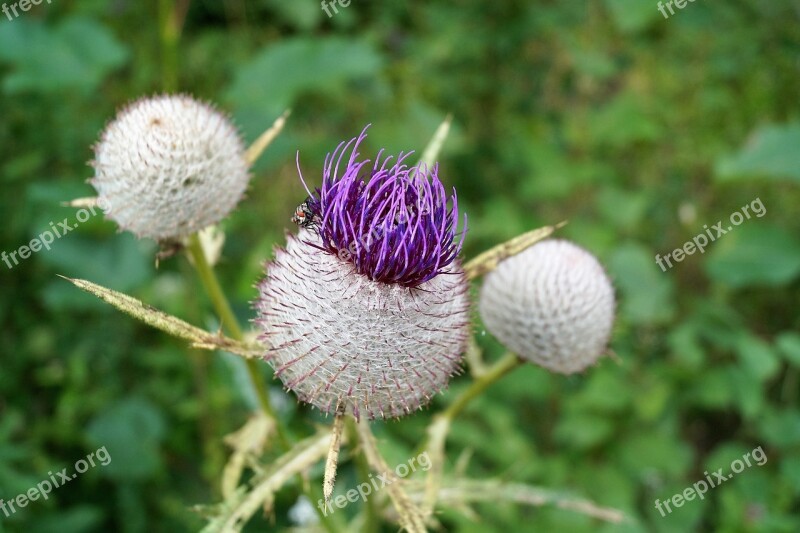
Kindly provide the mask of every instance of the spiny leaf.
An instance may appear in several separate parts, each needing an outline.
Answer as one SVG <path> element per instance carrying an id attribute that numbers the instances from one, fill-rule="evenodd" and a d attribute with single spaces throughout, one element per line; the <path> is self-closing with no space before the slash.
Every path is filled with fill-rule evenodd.
<path id="1" fill-rule="evenodd" d="M 260 135 L 258 139 L 248 148 L 245 155 L 248 163 L 252 165 L 277 136 L 283 128 L 291 112 L 290 110 L 286 110 L 273 124 L 273 125 Z"/>
<path id="2" fill-rule="evenodd" d="M 426 447 L 429 453 L 431 467 L 426 477 L 424 493 L 424 497 L 421 503 L 423 517 L 428 518 L 434 511 L 441 487 L 444 473 L 445 451 L 445 442 L 450 429 L 451 418 L 444 416 L 437 416 L 428 428 L 428 441 Z"/>
<path id="3" fill-rule="evenodd" d="M 616 509 L 600 506 L 593 502 L 572 496 L 566 493 L 518 483 L 505 483 L 493 480 L 478 480 L 461 478 L 447 481 L 439 488 L 438 499 L 442 504 L 452 507 L 459 507 L 471 502 L 495 502 L 502 501 L 534 506 L 552 505 L 559 508 L 576 512 L 615 524 L 632 521 L 623 512 Z M 419 482 L 414 482 L 410 488 L 414 490 L 410 494 L 413 501 L 420 502 L 427 498 L 427 489 Z"/>
<path id="4" fill-rule="evenodd" d="M 94 295 L 125 313 L 153 327 L 176 337 L 189 341 L 193 347 L 209 350 L 222 350 L 248 358 L 260 357 L 263 353 L 263 348 L 257 345 L 248 344 L 225 337 L 220 334 L 213 334 L 192 325 L 178 318 L 159 310 L 123 293 L 112 290 L 82 279 L 76 279 L 60 276 L 75 285 L 79 288 Z"/>
<path id="5" fill-rule="evenodd" d="M 232 500 L 236 495 L 238 486 L 247 462 L 263 453 L 269 438 L 275 429 L 275 420 L 268 418 L 261 412 L 256 412 L 247 422 L 244 426 L 235 432 L 224 437 L 224 442 L 234 450 L 224 469 L 222 479 L 222 493 L 225 500 Z"/>
<path id="6" fill-rule="evenodd" d="M 495 269 L 502 260 L 517 254 L 523 251 L 537 242 L 542 240 L 548 237 L 557 229 L 564 226 L 567 222 L 563 222 L 553 226 L 547 226 L 524 233 L 490 249 L 482 253 L 465 264 L 464 269 L 468 279 L 474 279 Z"/>
<path id="7" fill-rule="evenodd" d="M 323 494 L 326 502 L 330 501 L 333 492 L 337 469 L 342 433 L 343 429 L 344 415 L 338 413 L 334 419 L 334 423 L 332 429 L 332 438 L 331 443 L 326 460 L 323 484 Z"/>
<path id="8" fill-rule="evenodd" d="M 419 162 L 417 166 L 423 166 L 429 168 L 435 163 L 443 145 L 448 135 L 453 116 L 449 114 L 440 125 L 424 150 Z"/>
<path id="9" fill-rule="evenodd" d="M 368 421 L 363 420 L 356 424 L 364 453 L 370 466 L 376 474 L 383 475 L 387 478 L 386 489 L 398 515 L 401 526 L 411 533 L 423 533 L 427 531 L 424 520 L 424 516 L 417 504 L 413 502 L 403 488 L 404 480 L 396 476 L 394 472 L 386 463 L 379 451 L 374 437 L 370 429 Z"/>
<path id="10" fill-rule="evenodd" d="M 332 435 L 328 430 L 323 431 L 298 443 L 294 447 L 271 464 L 266 471 L 257 475 L 252 481 L 250 490 L 237 489 L 231 499 L 216 507 L 217 515 L 212 517 L 211 521 L 202 532 L 239 532 L 260 508 L 271 509 L 276 492 L 289 480 L 297 474 L 302 473 L 325 456 L 330 446 Z"/>

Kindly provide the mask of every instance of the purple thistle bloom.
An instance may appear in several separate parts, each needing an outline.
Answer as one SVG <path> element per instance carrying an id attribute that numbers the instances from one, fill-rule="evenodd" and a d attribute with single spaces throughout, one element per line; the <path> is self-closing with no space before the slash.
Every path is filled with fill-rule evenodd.
<path id="1" fill-rule="evenodd" d="M 438 176 L 438 164 L 429 169 L 424 166 L 409 167 L 404 161 L 414 153 L 400 153 L 390 167 L 393 155 L 382 160 L 383 149 L 379 152 L 372 165 L 369 159 L 358 160 L 358 147 L 367 135 L 367 126 L 358 137 L 342 143 L 326 157 L 322 185 L 313 193 L 306 188 L 309 194 L 306 204 L 313 217 L 315 227 L 320 237 L 322 249 L 352 263 L 358 273 L 367 276 L 370 280 L 409 287 L 416 287 L 443 272 L 460 254 L 466 229 L 466 214 L 460 239 L 456 240 L 456 226 L 458 222 L 458 208 L 455 188 L 449 199 Z M 339 172 L 344 154 L 352 146 L 351 152 L 343 173 Z"/>
<path id="2" fill-rule="evenodd" d="M 322 186 L 297 208 L 292 219 L 301 226 L 298 235 L 288 235 L 286 248 L 276 250 L 275 259 L 266 267 L 266 277 L 258 284 L 259 296 L 254 303 L 261 339 L 268 348 L 264 356 L 286 388 L 294 392 L 299 399 L 327 413 L 347 413 L 357 418 L 393 418 L 403 416 L 429 403 L 434 395 L 443 390 L 459 368 L 470 329 L 469 284 L 457 258 L 463 238 L 456 240 L 457 206 L 455 192 L 449 198 L 435 173 L 403 164 L 410 154 L 400 154 L 393 164 L 379 152 L 375 162 L 358 161 L 358 147 L 366 135 L 365 131 L 357 138 L 341 144 L 326 160 Z M 340 174 L 340 165 L 349 147 L 353 148 L 344 172 Z M 363 169 L 368 178 L 359 177 Z"/>

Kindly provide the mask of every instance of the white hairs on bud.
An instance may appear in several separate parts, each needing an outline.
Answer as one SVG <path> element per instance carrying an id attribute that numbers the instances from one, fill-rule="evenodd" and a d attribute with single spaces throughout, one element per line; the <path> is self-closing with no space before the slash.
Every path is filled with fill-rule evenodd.
<path id="1" fill-rule="evenodd" d="M 107 215 L 122 228 L 140 236 L 162 241 L 184 237 L 216 223 L 229 214 L 242 197 L 249 181 L 248 167 L 242 142 L 235 128 L 227 117 L 210 106 L 184 95 L 166 95 L 138 100 L 124 108 L 106 128 L 95 148 L 94 177 L 90 181 L 98 193 L 99 199 L 114 207 Z"/>
<path id="2" fill-rule="evenodd" d="M 468 281 L 455 263 L 443 273 L 415 288 L 377 282 L 355 272 L 352 264 L 309 244 L 320 244 L 317 235 L 303 229 L 298 237 L 289 236 L 286 250 L 277 250 L 275 260 L 267 268 L 267 276 L 259 285 L 260 296 L 255 305 L 258 315 L 256 322 L 263 331 L 261 338 L 269 348 L 266 358 L 286 387 L 304 401 L 326 412 L 346 413 L 371 419 L 400 417 L 428 403 L 433 395 L 444 388 L 452 375 L 460 370 L 460 363 L 470 329 L 469 320 Z"/>
<path id="3" fill-rule="evenodd" d="M 517 255 L 502 261 L 495 270 L 487 275 L 481 290 L 479 310 L 487 329 L 508 348 L 523 358 L 554 372 L 568 374 L 580 371 L 593 364 L 606 350 L 614 319 L 615 300 L 613 288 L 603 268 L 593 255 L 574 244 L 563 240 L 548 240 L 538 243 Z"/>

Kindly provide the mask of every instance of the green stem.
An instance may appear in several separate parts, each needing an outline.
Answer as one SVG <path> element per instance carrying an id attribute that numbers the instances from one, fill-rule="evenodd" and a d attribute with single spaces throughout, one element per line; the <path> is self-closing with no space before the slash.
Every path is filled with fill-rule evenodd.
<path id="1" fill-rule="evenodd" d="M 417 455 L 422 453 L 431 446 L 430 429 L 438 424 L 444 432 L 440 437 L 442 446 L 450 428 L 450 423 L 462 412 L 469 402 L 478 396 L 494 383 L 523 363 L 521 359 L 514 353 L 508 353 L 472 382 L 470 386 L 465 390 L 443 411 L 435 417 L 425 437 L 420 443 L 416 451 Z"/>
<path id="2" fill-rule="evenodd" d="M 376 533 L 380 531 L 380 512 L 375 498 L 368 498 L 365 503 L 364 520 L 362 531 L 364 533 Z M 362 482 L 370 483 L 370 468 L 365 455 L 362 450 L 357 453 L 354 453 L 356 466 L 359 477 Z M 349 439 L 354 445 L 359 442 L 358 431 L 356 425 L 355 419 L 348 417 L 346 421 L 348 427 Z"/>
<path id="3" fill-rule="evenodd" d="M 244 335 L 236 317 L 212 267 L 207 260 L 201 243 L 198 234 L 193 234 L 189 239 L 187 249 L 193 261 L 194 266 L 202 284 L 220 318 L 223 327 L 231 337 L 237 340 L 243 340 Z M 255 359 L 247 359 L 246 363 L 249 376 L 261 408 L 266 416 L 274 420 L 276 433 L 281 448 L 285 451 L 291 450 L 291 445 L 281 421 L 276 415 L 271 405 L 267 390 Z M 309 499 L 317 512 L 322 526 L 330 533 L 338 533 L 342 530 L 334 520 L 327 516 L 314 504 L 321 499 L 321 491 L 305 484 L 303 479 L 300 475 L 298 479 L 301 490 Z"/>
<path id="4" fill-rule="evenodd" d="M 418 450 L 418 454 L 426 451 L 430 453 L 431 460 L 433 467 L 428 471 L 422 508 L 423 516 L 428 517 L 434 511 L 442 483 L 444 471 L 444 455 L 446 440 L 453 420 L 463 411 L 470 401 L 478 396 L 493 384 L 523 363 L 514 353 L 509 353 L 473 381 L 469 387 L 465 390 L 440 414 L 436 416 L 426 432 L 426 436 Z"/>
<path id="5" fill-rule="evenodd" d="M 471 400 L 478 396 L 483 392 L 491 385 L 522 364 L 522 360 L 515 354 L 509 353 L 502 358 L 494 365 L 482 375 L 478 378 L 450 404 L 446 410 L 440 415 L 452 421 L 462 411 Z"/>
<path id="6" fill-rule="evenodd" d="M 177 74 L 178 68 L 178 43 L 180 35 L 180 24 L 178 18 L 177 6 L 175 0 L 158 0 L 158 11 L 161 47 L 162 88 L 167 92 L 173 92 L 177 90 L 178 82 Z"/>
<path id="7" fill-rule="evenodd" d="M 212 267 L 207 261 L 198 235 L 194 234 L 189 238 L 188 249 L 201 282 L 209 297 L 215 310 L 219 316 L 223 329 L 235 340 L 243 340 L 244 335 L 236 317 Z M 276 433 L 282 447 L 288 450 L 290 446 L 284 430 L 271 405 L 268 392 L 256 360 L 247 358 L 246 364 L 249 377 L 262 411 L 270 418 L 276 421 Z"/>

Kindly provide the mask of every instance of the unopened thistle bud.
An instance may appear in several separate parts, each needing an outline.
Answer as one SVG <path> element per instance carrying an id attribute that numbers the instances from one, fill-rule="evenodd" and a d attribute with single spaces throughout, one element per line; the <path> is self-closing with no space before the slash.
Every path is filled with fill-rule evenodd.
<path id="1" fill-rule="evenodd" d="M 480 314 L 488 330 L 508 348 L 523 358 L 554 372 L 568 374 L 580 371 L 595 363 L 606 351 L 614 319 L 615 304 L 613 288 L 603 268 L 593 255 L 574 244 L 563 240 L 549 240 L 540 242 L 520 253 L 501 262 L 495 270 L 486 276 L 480 295 Z"/>
<path id="2" fill-rule="evenodd" d="M 358 147 L 366 136 L 366 128 L 358 138 L 342 144 L 326 158 L 322 183 L 296 211 L 293 218 L 301 227 L 298 236 L 289 236 L 286 248 L 278 250 L 260 286 L 256 321 L 263 331 L 261 338 L 269 348 L 266 357 L 287 389 L 323 411 L 375 418 L 400 417 L 428 403 L 458 369 L 469 331 L 468 284 L 457 260 L 466 228 L 462 228 L 460 239 L 455 238 L 458 213 L 455 189 L 449 198 L 437 176 L 437 168 L 408 167 L 404 162 L 411 154 L 382 158 L 382 150 L 374 160 L 359 159 Z M 350 154 L 343 169 L 339 165 L 350 148 Z"/>
<path id="3" fill-rule="evenodd" d="M 210 106 L 183 95 L 166 95 L 141 99 L 123 108 L 103 132 L 100 141 L 95 145 L 94 176 L 90 182 L 98 192 L 98 203 L 108 205 L 107 216 L 116 222 L 121 229 L 162 242 L 180 239 L 215 223 L 226 217 L 241 199 L 249 181 L 248 168 L 243 144 L 236 129 L 227 117 Z"/>

